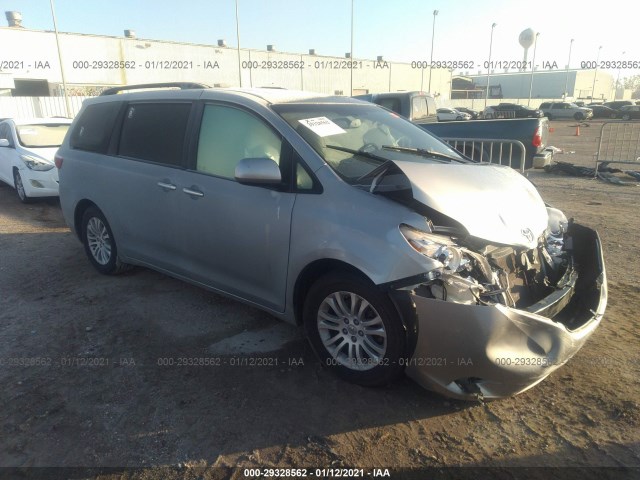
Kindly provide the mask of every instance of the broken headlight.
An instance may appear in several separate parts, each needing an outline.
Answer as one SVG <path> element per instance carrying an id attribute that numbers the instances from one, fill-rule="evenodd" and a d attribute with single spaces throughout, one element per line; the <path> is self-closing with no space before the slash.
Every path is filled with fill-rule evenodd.
<path id="1" fill-rule="evenodd" d="M 562 254 L 564 243 L 564 235 L 568 229 L 568 221 L 563 212 L 557 209 L 548 207 L 547 209 L 548 217 L 548 226 L 545 232 L 545 247 L 547 252 L 552 256 L 558 256 Z"/>
<path id="2" fill-rule="evenodd" d="M 425 256 L 440 262 L 445 269 L 455 272 L 468 263 L 461 250 L 451 239 L 445 236 L 427 233 L 404 224 L 401 224 L 400 229 L 401 233 L 413 249 Z"/>
<path id="3" fill-rule="evenodd" d="M 40 171 L 47 171 L 52 169 L 56 166 L 52 163 L 50 163 L 38 158 L 28 155 L 20 155 L 20 157 L 28 168 L 31 170 Z"/>

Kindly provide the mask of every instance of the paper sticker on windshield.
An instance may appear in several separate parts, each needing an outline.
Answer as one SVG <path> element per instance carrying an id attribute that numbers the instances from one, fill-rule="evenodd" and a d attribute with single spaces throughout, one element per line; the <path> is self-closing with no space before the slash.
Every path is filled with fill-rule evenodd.
<path id="1" fill-rule="evenodd" d="M 298 121 L 304 125 L 311 130 L 317 135 L 321 137 L 345 133 L 347 132 L 326 117 L 315 117 L 317 118 L 303 119 Z"/>

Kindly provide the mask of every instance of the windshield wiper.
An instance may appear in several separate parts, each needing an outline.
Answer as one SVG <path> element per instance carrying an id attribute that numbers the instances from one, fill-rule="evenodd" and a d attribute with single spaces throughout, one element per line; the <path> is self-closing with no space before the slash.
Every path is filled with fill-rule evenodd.
<path id="1" fill-rule="evenodd" d="M 437 151 L 425 149 L 404 147 L 391 145 L 384 145 L 380 148 L 387 150 L 397 151 L 401 152 L 410 153 L 418 155 L 425 157 L 438 158 L 456 161 L 462 163 L 466 163 L 466 161 L 461 158 L 454 157 Z"/>
<path id="2" fill-rule="evenodd" d="M 333 145 L 326 145 L 327 148 L 329 148 L 353 154 L 363 156 L 367 158 L 387 163 L 388 159 L 368 152 L 357 150 L 339 146 Z"/>

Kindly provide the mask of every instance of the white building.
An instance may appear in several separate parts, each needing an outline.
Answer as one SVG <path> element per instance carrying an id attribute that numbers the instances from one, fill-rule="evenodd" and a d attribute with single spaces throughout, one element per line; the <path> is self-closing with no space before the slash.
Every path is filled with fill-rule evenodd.
<path id="1" fill-rule="evenodd" d="M 503 73 L 491 73 L 489 83 L 492 93 L 500 91 L 503 98 L 514 99 L 528 99 L 530 90 L 532 99 L 564 99 L 566 85 L 566 98 L 575 99 L 613 100 L 615 96 L 615 80 L 611 74 L 602 70 L 536 70 L 533 75 L 533 83 L 531 72 Z M 480 75 L 465 75 L 475 86 L 485 90 L 487 83 L 487 74 Z"/>
<path id="2" fill-rule="evenodd" d="M 353 94 L 426 89 L 429 82 L 429 69 L 417 69 L 406 63 L 391 62 L 384 59 L 355 59 L 352 80 L 349 58 L 316 55 L 312 50 L 307 54 L 278 52 L 274 48 L 256 50 L 228 48 L 222 40 L 215 46 L 136 38 L 134 32 L 126 31 L 127 36 L 119 37 L 70 33 L 59 33 L 61 57 L 68 93 L 72 95 L 96 95 L 103 87 L 131 84 L 166 82 L 196 82 L 212 86 L 275 87 L 306 90 L 329 94 L 350 95 L 353 81 Z M 0 43 L 3 47 L 3 62 L 0 72 L 0 95 L 17 96 L 45 96 L 62 94 L 62 73 L 54 32 L 31 30 L 18 26 L 0 27 Z M 442 69 L 432 70 L 431 91 L 438 97 L 449 100 L 451 85 L 451 71 Z"/>

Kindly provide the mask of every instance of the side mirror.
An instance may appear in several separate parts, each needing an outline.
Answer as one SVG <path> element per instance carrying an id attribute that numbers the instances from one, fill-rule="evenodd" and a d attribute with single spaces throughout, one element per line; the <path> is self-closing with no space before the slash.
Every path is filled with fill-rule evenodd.
<path id="1" fill-rule="evenodd" d="M 269 158 L 243 158 L 237 165 L 235 169 L 235 178 L 239 183 L 253 185 L 275 185 L 283 182 L 278 164 L 273 160 Z"/>
<path id="2" fill-rule="evenodd" d="M 0 147 L 9 147 L 10 145 L 9 140 L 5 139 L 0 139 Z"/>

